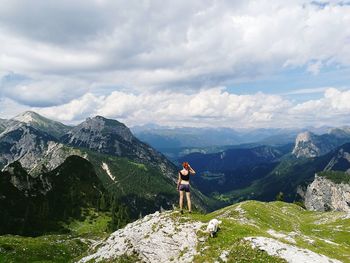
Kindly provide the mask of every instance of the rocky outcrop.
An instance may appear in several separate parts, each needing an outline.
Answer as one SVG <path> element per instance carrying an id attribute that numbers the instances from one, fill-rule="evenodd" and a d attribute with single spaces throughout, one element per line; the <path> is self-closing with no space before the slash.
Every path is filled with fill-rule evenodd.
<path id="1" fill-rule="evenodd" d="M 296 139 L 294 148 L 292 153 L 298 158 L 302 157 L 309 158 L 321 156 L 328 153 L 333 150 L 337 148 L 337 147 L 350 141 L 350 135 L 347 130 L 337 129 L 335 130 L 331 130 L 328 134 L 317 135 L 309 131 L 303 132 L 298 135 Z"/>
<path id="2" fill-rule="evenodd" d="M 325 138 L 327 137 L 322 138 L 322 137 L 307 131 L 299 134 L 298 135 L 296 139 L 295 146 L 292 153 L 298 158 L 303 157 L 310 158 L 319 156 L 325 154 L 335 148 L 336 146 L 329 142 L 329 140 Z"/>
<path id="3" fill-rule="evenodd" d="M 95 253 L 81 259 L 80 263 L 90 262 L 92 260 L 99 262 L 103 260 L 112 260 L 124 255 L 135 255 L 139 258 L 140 262 L 193 262 L 194 257 L 197 253 L 196 249 L 197 243 L 197 233 L 203 224 L 199 222 L 180 223 L 172 218 L 170 212 L 161 213 L 157 212 L 133 223 L 128 224 L 126 227 L 115 232 L 99 247 Z"/>
<path id="4" fill-rule="evenodd" d="M 7 128 L 0 136 L 0 169 L 2 169 L 15 161 L 19 161 L 22 167 L 26 169 L 29 173 L 34 175 L 43 171 L 42 170 L 48 171 L 52 170 L 61 164 L 70 155 L 81 155 L 79 150 L 67 147 L 57 141 L 55 137 L 49 134 L 36 129 L 28 124 L 22 123 L 16 123 L 15 125 Z"/>
<path id="5" fill-rule="evenodd" d="M 350 185 L 343 183 L 337 184 L 330 180 L 326 178 L 316 175 L 314 180 L 307 188 L 305 195 L 305 205 L 308 210 L 321 211 L 328 211 L 332 210 L 350 212 Z"/>
<path id="6" fill-rule="evenodd" d="M 298 135 L 296 139 L 295 146 L 292 153 L 297 157 L 315 157 L 319 155 L 319 150 L 318 148 L 312 140 L 316 137 L 310 132 L 305 132 L 298 134 Z"/>
<path id="7" fill-rule="evenodd" d="M 258 249 L 266 251 L 269 255 L 274 256 L 285 259 L 288 263 L 299 263 L 303 262 L 308 263 L 341 263 L 341 261 L 327 257 L 323 255 L 318 254 L 308 249 L 302 249 L 293 245 L 287 244 L 271 238 L 261 237 L 250 237 L 245 239 L 246 240 L 251 242 L 253 248 L 258 248 Z"/>
<path id="8" fill-rule="evenodd" d="M 8 129 L 0 135 L 0 165 L 3 167 L 15 161 L 20 160 L 23 167 L 28 169 L 32 169 L 40 159 L 40 158 L 49 146 L 50 142 L 55 143 L 55 138 L 49 134 L 43 133 L 25 124 L 21 124 L 17 127 L 12 129 Z"/>

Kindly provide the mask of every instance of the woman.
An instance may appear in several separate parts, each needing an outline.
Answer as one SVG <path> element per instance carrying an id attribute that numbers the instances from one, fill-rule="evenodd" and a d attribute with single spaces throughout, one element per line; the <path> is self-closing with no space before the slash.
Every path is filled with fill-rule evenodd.
<path id="1" fill-rule="evenodd" d="M 180 196 L 179 201 L 180 211 L 182 215 L 183 213 L 183 203 L 184 193 L 186 193 L 186 197 L 189 213 L 191 213 L 192 212 L 191 207 L 190 190 L 190 186 L 189 182 L 191 173 L 194 176 L 195 172 L 189 164 L 188 162 L 183 162 L 182 167 L 183 165 L 183 170 L 179 171 L 179 175 L 177 184 L 177 188 L 179 192 Z"/>

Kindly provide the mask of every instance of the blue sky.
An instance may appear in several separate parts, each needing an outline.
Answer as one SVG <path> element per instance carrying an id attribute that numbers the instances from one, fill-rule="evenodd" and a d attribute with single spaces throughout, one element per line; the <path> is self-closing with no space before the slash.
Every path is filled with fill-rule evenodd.
<path id="1" fill-rule="evenodd" d="M 286 70 L 281 72 L 277 72 L 267 76 L 249 81 L 233 83 L 229 88 L 230 91 L 238 94 L 255 93 L 261 91 L 263 91 L 267 93 L 278 94 L 289 97 L 300 102 L 312 99 L 318 99 L 322 97 L 324 89 L 328 87 L 333 87 L 343 90 L 349 89 L 350 77 L 350 68 L 346 67 L 342 68 L 331 67 L 324 69 L 316 75 L 308 73 L 305 68 L 301 66 L 301 68 Z M 310 90 L 302 94 L 298 94 L 297 91 L 302 91 L 304 90 Z"/>
<path id="2" fill-rule="evenodd" d="M 0 8 L 0 118 L 9 118 L 26 110 L 33 110 L 48 117 L 67 123 L 77 123 L 90 116 L 101 115 L 121 121 L 131 126 L 152 123 L 171 126 L 222 127 L 247 127 L 251 128 L 270 127 L 340 126 L 347 125 L 350 119 L 350 85 L 350 5 L 343 1 L 272 0 L 220 1 L 209 0 L 175 1 L 138 0 L 122 1 L 95 0 L 59 1 L 30 1 L 4 0 Z"/>

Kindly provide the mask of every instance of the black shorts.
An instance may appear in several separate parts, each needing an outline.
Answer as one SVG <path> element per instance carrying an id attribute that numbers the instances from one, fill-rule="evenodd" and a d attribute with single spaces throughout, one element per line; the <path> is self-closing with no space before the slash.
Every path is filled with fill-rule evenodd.
<path id="1" fill-rule="evenodd" d="M 184 191 L 187 192 L 185 193 L 190 192 L 190 185 L 188 184 L 180 184 L 179 189 L 179 191 Z"/>

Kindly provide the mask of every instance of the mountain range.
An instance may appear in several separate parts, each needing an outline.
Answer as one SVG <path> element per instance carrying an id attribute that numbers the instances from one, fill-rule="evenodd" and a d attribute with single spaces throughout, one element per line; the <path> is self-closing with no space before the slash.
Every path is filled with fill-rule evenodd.
<path id="1" fill-rule="evenodd" d="M 310 132 L 302 132 L 297 135 L 294 144 L 274 145 L 246 145 L 227 148 L 221 147 L 221 150 L 215 153 L 196 152 L 181 156 L 177 160 L 178 162 L 189 161 L 198 171 L 197 177 L 193 178 L 193 183 L 200 191 L 218 200 L 225 201 L 229 204 L 233 202 L 250 199 L 269 201 L 275 200 L 278 194 L 283 193 L 283 199 L 289 202 L 302 201 L 302 197 L 298 193 L 314 180 L 315 173 L 323 171 L 346 171 L 349 167 L 347 155 L 350 151 L 349 147 L 350 137 L 349 128 L 343 128 L 331 129 L 324 134 L 317 134 Z"/>
<path id="2" fill-rule="evenodd" d="M 180 148 L 201 148 L 217 146 L 246 144 L 247 143 L 274 144 L 282 144 L 294 142 L 296 135 L 302 130 L 298 129 L 253 129 L 237 130 L 230 128 L 198 128 L 192 127 L 174 128 L 158 126 L 136 126 L 132 128 L 135 135 L 141 140 L 151 145 L 158 150 Z M 321 131 L 318 128 L 317 131 Z"/>
<path id="3" fill-rule="evenodd" d="M 105 259 L 126 262 L 158 260 L 173 261 L 239 261 L 260 259 L 266 262 L 282 262 L 295 259 L 296 255 L 305 262 L 325 260 L 329 262 L 347 261 L 349 244 L 346 230 L 348 217 L 343 213 L 309 212 L 296 205 L 279 202 L 240 202 L 249 199 L 273 201 L 277 198 L 289 202 L 304 201 L 308 209 L 322 211 L 335 210 L 348 211 L 349 201 L 350 141 L 348 128 L 333 129 L 324 134 L 305 132 L 296 135 L 295 143 L 269 143 L 256 142 L 239 145 L 216 145 L 182 148 L 184 154 L 174 160 L 178 162 L 189 161 L 197 172 L 192 178 L 192 199 L 198 211 L 206 211 L 237 203 L 208 214 L 195 213 L 182 215 L 176 211 L 161 212 L 172 209 L 178 198 L 176 183 L 178 167 L 151 146 L 135 137 L 128 127 L 118 121 L 98 116 L 90 118 L 75 126 L 69 126 L 47 119 L 33 112 L 26 112 L 8 120 L 0 119 L 0 262 L 73 262 Z M 216 238 L 211 239 L 203 232 L 208 221 L 215 218 L 222 220 L 222 226 Z M 339 229 L 335 234 L 330 231 L 335 227 Z"/>
<path id="4" fill-rule="evenodd" d="M 2 183 L 0 187 L 0 206 L 2 211 L 8 211 L 0 215 L 1 224 L 0 233 L 15 233 L 29 235 L 57 229 L 61 221 L 66 221 L 72 218 L 81 218 L 83 209 L 88 208 L 109 212 L 112 221 L 115 216 L 122 217 L 124 223 L 137 218 L 141 215 L 164 208 L 171 208 L 177 199 L 176 185 L 177 173 L 177 167 L 169 161 L 161 154 L 148 145 L 138 140 L 125 125 L 115 120 L 108 119 L 98 116 L 91 118 L 74 127 L 67 126 L 57 122 L 49 120 L 33 112 L 26 112 L 12 119 L 1 121 L 3 130 L 0 136 L 0 166 Z M 199 209 L 206 210 L 209 202 L 203 202 L 207 198 L 194 189 L 193 194 L 194 205 Z M 121 214 L 113 215 L 113 208 L 116 213 L 121 209 L 127 210 Z"/>

